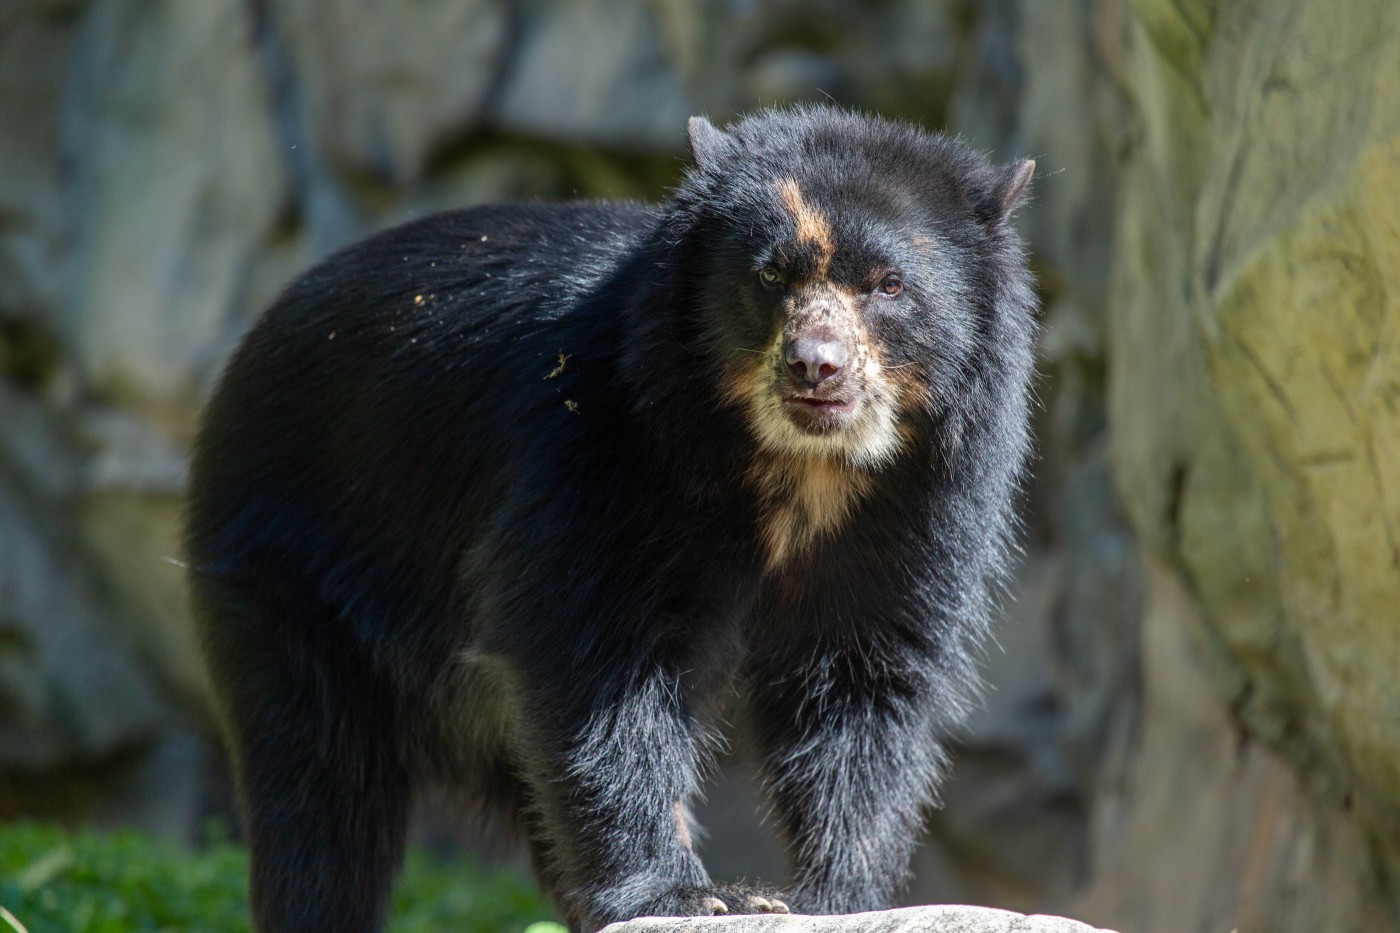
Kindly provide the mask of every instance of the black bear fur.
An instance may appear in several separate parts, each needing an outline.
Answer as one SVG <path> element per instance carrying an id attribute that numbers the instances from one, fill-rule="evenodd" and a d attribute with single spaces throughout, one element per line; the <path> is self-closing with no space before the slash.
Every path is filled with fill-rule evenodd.
<path id="1" fill-rule="evenodd" d="M 886 907 L 905 878 L 911 848 L 946 761 L 940 739 L 962 717 L 977 683 L 975 664 L 1013 536 L 1013 498 L 1026 459 L 1035 316 L 1032 283 L 1010 217 L 1033 173 L 1030 161 L 1001 168 L 947 137 L 833 107 L 762 111 L 721 131 L 700 117 L 690 122 L 694 167 L 662 206 L 599 204 L 493 206 L 439 214 L 390 230 L 335 254 L 294 282 L 246 336 L 209 403 L 191 463 L 187 532 L 191 587 L 202 640 L 233 754 L 252 858 L 251 904 L 260 933 L 380 930 L 404 846 L 406 817 L 417 788 L 440 782 L 519 826 L 539 877 L 576 931 L 636 916 L 784 910 L 831 913 Z M 787 897 L 761 887 L 716 885 L 692 850 L 688 812 L 721 730 L 714 709 L 731 694 L 794 866 Z"/>

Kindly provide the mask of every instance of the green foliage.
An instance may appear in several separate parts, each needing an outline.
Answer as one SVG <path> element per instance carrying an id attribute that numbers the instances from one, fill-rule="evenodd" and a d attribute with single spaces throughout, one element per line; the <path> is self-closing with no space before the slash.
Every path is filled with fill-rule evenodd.
<path id="1" fill-rule="evenodd" d="M 0 902 L 32 933 L 248 933 L 250 926 L 246 899 L 247 855 L 242 848 L 217 840 L 196 852 L 133 832 L 70 834 L 51 827 L 21 823 L 0 826 Z M 519 933 L 532 926 L 536 933 L 562 933 L 562 928 L 541 920 L 551 913 L 529 882 L 508 874 L 490 874 L 461 863 L 445 864 L 420 853 L 411 853 L 395 895 L 390 930 L 394 933 L 437 933 L 446 929 L 466 933 Z M 0 914 L 0 933 L 11 933 L 9 922 Z"/>
<path id="2" fill-rule="evenodd" d="M 531 882 L 507 873 L 488 874 L 463 863 L 444 864 L 422 853 L 409 853 L 403 877 L 396 888 L 390 926 L 391 933 L 439 933 L 450 930 L 456 933 L 500 933 L 522 931 L 534 921 L 552 916 L 553 912 L 544 902 Z"/>

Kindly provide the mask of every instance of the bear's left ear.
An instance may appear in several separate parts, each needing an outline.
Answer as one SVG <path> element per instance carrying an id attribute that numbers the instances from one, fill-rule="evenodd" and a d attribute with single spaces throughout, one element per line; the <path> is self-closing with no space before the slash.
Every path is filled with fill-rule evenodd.
<path id="1" fill-rule="evenodd" d="M 688 121 L 688 145 L 694 161 L 700 169 L 712 167 L 729 147 L 732 139 L 703 116 L 693 116 Z"/>
<path id="2" fill-rule="evenodd" d="M 985 207 L 988 220 L 994 222 L 1006 222 L 1018 206 L 1025 200 L 1037 164 L 1032 160 L 1024 159 L 1002 168 Z"/>

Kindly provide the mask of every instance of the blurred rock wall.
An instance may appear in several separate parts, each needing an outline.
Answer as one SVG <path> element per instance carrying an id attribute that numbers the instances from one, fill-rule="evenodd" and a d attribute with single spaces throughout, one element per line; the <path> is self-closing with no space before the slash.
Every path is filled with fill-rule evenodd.
<path id="1" fill-rule="evenodd" d="M 1390 2 L 1295 3 L 1134 0 L 1121 76 L 1132 99 L 1136 137 L 1120 159 L 1109 320 L 1109 430 L 1116 487 L 1153 564 L 1144 634 L 1169 657 L 1188 636 L 1214 707 L 1191 710 L 1185 676 L 1146 652 L 1148 728 L 1144 746 L 1174 729 L 1180 742 L 1214 718 L 1214 751 L 1191 744 L 1136 781 L 1157 784 L 1167 775 L 1208 813 L 1224 784 L 1198 769 L 1213 759 L 1251 793 L 1219 811 L 1215 830 L 1251 840 L 1239 854 L 1238 924 L 1244 929 L 1392 929 L 1394 914 L 1368 913 L 1387 877 L 1392 912 L 1400 846 L 1400 442 L 1400 6 Z M 1140 803 L 1161 813 L 1128 833 L 1133 852 L 1150 841 L 1185 862 L 1194 850 L 1202 885 L 1231 864 L 1182 845 L 1187 827 L 1167 823 L 1170 806 L 1142 787 Z M 1208 905 L 1167 905 L 1158 908 L 1205 921 Z M 1256 771 L 1265 755 L 1276 755 L 1266 779 Z"/>
<path id="2" fill-rule="evenodd" d="M 192 832 L 219 784 L 199 670 L 185 623 L 178 543 L 179 491 L 198 406 L 239 335 L 288 278 L 337 245 L 428 210 L 505 198 L 660 198 L 682 169 L 684 118 L 703 111 L 720 121 L 764 103 L 828 98 L 958 132 L 1001 158 L 1037 158 L 1036 200 L 1023 214 L 1045 299 L 1038 465 L 1027 496 L 1027 556 L 987 671 L 995 689 L 970 729 L 908 897 L 1061 912 L 1124 931 L 1377 930 L 1396 927 L 1400 826 L 1400 161 L 1400 8 L 1388 0 L 1066 0 L 882 0 L 878 2 L 521 0 L 10 0 L 0 5 L 0 817 L 26 813 Z M 775 871 L 737 769 L 711 794 L 709 859 L 723 873 Z"/>

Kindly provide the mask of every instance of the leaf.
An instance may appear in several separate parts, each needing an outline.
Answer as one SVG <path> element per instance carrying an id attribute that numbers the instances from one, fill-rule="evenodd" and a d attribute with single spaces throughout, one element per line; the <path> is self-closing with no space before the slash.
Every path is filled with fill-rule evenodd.
<path id="1" fill-rule="evenodd" d="M 15 880 L 22 892 L 30 894 L 47 885 L 66 871 L 74 862 L 74 853 L 68 845 L 62 845 L 41 856 L 20 873 Z"/>

